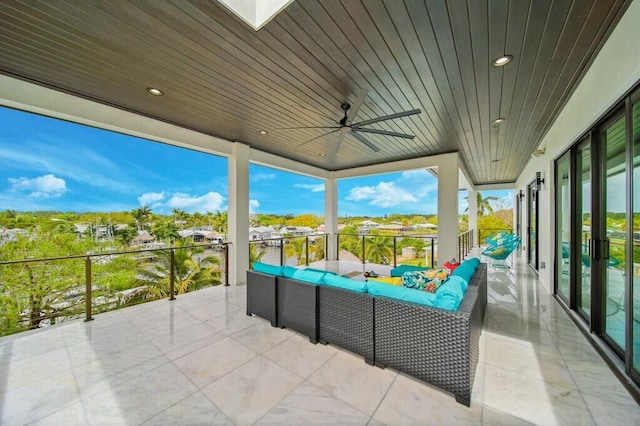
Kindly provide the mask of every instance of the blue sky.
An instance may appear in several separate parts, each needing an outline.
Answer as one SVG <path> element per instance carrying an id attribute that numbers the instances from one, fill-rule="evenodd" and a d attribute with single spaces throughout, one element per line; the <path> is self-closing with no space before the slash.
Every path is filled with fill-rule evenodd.
<path id="1" fill-rule="evenodd" d="M 44 210 L 90 212 L 127 211 L 148 204 L 154 213 L 170 213 L 174 207 L 193 213 L 227 209 L 227 160 L 223 158 L 11 109 L 0 107 L 0 124 L 3 130 L 0 134 L 0 210 L 10 209 L 20 211 Z M 339 216 L 380 216 L 393 213 L 436 214 L 437 180 L 424 169 L 355 179 L 342 180 L 338 182 Z M 252 212 L 270 214 L 324 214 L 324 194 L 321 180 L 254 165 L 250 166 L 250 205 Z M 486 191 L 483 195 L 507 196 L 513 191 Z M 460 193 L 460 212 L 466 209 L 465 193 Z"/>

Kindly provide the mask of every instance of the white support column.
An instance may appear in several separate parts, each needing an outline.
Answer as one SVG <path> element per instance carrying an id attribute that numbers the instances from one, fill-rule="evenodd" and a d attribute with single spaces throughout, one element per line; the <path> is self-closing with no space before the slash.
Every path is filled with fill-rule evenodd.
<path id="1" fill-rule="evenodd" d="M 469 230 L 474 230 L 474 240 L 471 246 L 475 246 L 478 241 L 478 214 L 477 195 L 477 191 L 472 189 L 468 189 L 468 220 Z"/>
<path id="2" fill-rule="evenodd" d="M 438 164 L 438 233 L 437 264 L 441 265 L 455 257 L 457 259 L 458 255 L 457 248 L 458 226 L 458 195 L 459 181 L 458 160 L 457 156 L 449 156 Z"/>
<path id="3" fill-rule="evenodd" d="M 229 281 L 231 285 L 246 284 L 246 272 L 249 268 L 249 162 L 250 148 L 246 145 L 234 142 L 233 153 L 228 160 L 228 227 L 229 239 L 232 244 L 229 251 Z"/>
<path id="4" fill-rule="evenodd" d="M 337 182 L 333 177 L 333 172 L 331 178 L 324 179 L 325 189 L 325 206 L 324 210 L 325 222 L 325 231 L 329 236 L 327 240 L 327 247 L 325 248 L 327 260 L 334 260 L 337 258 L 336 247 L 337 219 L 338 215 L 337 190 Z"/>

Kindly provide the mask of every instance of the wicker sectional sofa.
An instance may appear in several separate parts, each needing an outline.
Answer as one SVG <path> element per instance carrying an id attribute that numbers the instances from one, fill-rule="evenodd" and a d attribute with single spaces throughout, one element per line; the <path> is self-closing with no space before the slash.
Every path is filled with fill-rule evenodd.
<path id="1" fill-rule="evenodd" d="M 372 294 L 361 290 L 367 283 L 353 282 L 354 289 L 309 282 L 319 278 L 310 271 L 311 280 L 304 280 L 251 270 L 247 272 L 247 315 L 254 314 L 269 320 L 273 326 L 290 328 L 309 337 L 312 343 L 331 343 L 362 356 L 368 364 L 396 369 L 454 394 L 458 402 L 469 407 L 474 377 L 479 355 L 479 340 L 487 304 L 487 266 L 480 262 L 471 276 L 459 306 L 452 311 Z"/>

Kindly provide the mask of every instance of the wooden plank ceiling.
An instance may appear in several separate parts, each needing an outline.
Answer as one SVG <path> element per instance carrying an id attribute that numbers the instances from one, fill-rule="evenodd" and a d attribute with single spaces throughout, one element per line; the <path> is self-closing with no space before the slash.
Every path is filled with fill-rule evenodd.
<path id="1" fill-rule="evenodd" d="M 257 33 L 216 1 L 198 0 L 70 0 L 24 1 L 6 0 L 0 3 L 0 72 L 226 139 L 245 142 L 253 147 L 332 171 L 459 150 L 474 184 L 514 182 L 628 4 L 629 0 L 406 0 L 296 0 Z M 369 92 L 353 122 L 419 108 L 422 114 L 371 124 L 371 128 L 415 135 L 413 140 L 367 133 L 365 138 L 380 149 L 377 153 L 348 133 L 337 154 L 333 154 L 340 132 L 318 137 L 331 129 L 279 129 L 287 127 L 336 126 L 343 115 L 340 105 L 346 101 L 354 103 L 362 88 Z M 504 54 L 513 55 L 513 61 L 503 68 L 491 67 L 491 61 Z M 148 87 L 160 88 L 166 95 L 157 98 L 146 93 Z M 501 125 L 491 124 L 497 117 L 507 120 Z"/>

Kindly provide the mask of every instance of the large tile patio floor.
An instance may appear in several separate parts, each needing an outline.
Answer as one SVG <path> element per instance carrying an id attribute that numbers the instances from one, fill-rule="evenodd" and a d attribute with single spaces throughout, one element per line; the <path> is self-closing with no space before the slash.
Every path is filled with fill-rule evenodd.
<path id="1" fill-rule="evenodd" d="M 314 345 L 293 331 L 271 327 L 267 321 L 245 315 L 245 287 L 217 287 L 181 296 L 172 302 L 163 300 L 100 315 L 90 322 L 79 321 L 0 339 L 0 425 L 41 424 L 45 425 L 126 424 L 165 425 L 210 424 L 385 424 L 590 425 L 640 425 L 640 408 L 565 313 L 524 263 L 517 261 L 512 271 L 489 269 L 489 305 L 480 347 L 480 357 L 470 409 L 456 403 L 453 396 L 395 371 L 369 366 L 359 357 L 333 346 Z"/>

